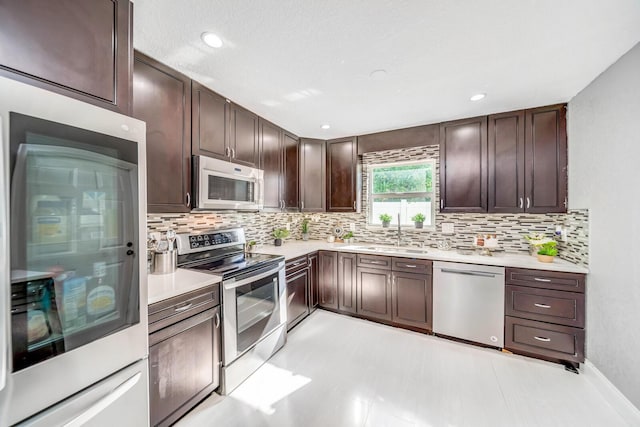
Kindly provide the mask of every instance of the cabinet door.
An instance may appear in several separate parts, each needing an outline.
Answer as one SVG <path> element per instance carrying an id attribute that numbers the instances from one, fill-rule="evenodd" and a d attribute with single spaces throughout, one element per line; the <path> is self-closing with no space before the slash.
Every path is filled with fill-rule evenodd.
<path id="1" fill-rule="evenodd" d="M 392 282 L 392 320 L 397 323 L 428 330 L 432 329 L 432 274 L 420 274 L 401 272 L 394 272 Z"/>
<path id="2" fill-rule="evenodd" d="M 284 201 L 284 209 L 291 211 L 299 211 L 299 190 L 298 186 L 299 170 L 299 138 L 296 136 L 285 131 L 283 134 L 283 157 L 284 161 L 283 168 L 282 185 L 283 193 L 282 198 Z"/>
<path id="3" fill-rule="evenodd" d="M 525 179 L 526 183 L 525 196 L 525 210 L 530 213 L 541 213 L 566 212 L 567 184 L 567 147 L 566 124 L 566 105 L 562 104 L 526 110 L 525 115 L 525 144 L 526 148 L 525 159 Z"/>
<path id="4" fill-rule="evenodd" d="M 191 171 L 191 79 L 146 56 L 136 52 L 135 56 L 133 80 L 133 116 L 146 122 L 147 166 L 147 194 L 148 212 L 188 212 L 192 209 L 190 205 Z"/>
<path id="5" fill-rule="evenodd" d="M 229 106 L 230 115 L 229 130 L 229 144 L 231 157 L 231 161 L 243 164 L 253 167 L 257 164 L 259 150 L 258 131 L 258 116 L 251 112 L 235 104 L 231 103 Z"/>
<path id="6" fill-rule="evenodd" d="M 340 139 L 327 141 L 327 207 L 327 211 L 332 212 L 355 212 L 357 209 L 357 144 L 355 138 Z"/>
<path id="7" fill-rule="evenodd" d="M 357 311 L 356 305 L 357 283 L 356 254 L 346 253 L 338 253 L 338 270 L 337 274 L 338 292 L 338 309 L 345 312 L 356 313 Z"/>
<path id="8" fill-rule="evenodd" d="M 525 150 L 524 131 L 525 127 L 524 110 L 488 116 L 488 208 L 489 212 L 504 213 L 511 213 L 524 212 L 525 204 L 524 197 L 525 173 Z"/>
<path id="9" fill-rule="evenodd" d="M 73 0 L 58 1 L 54 4 L 37 0 L 0 1 L 0 74 L 125 114 L 131 114 L 131 72 L 133 57 L 131 38 L 131 3 L 127 0 L 97 0 L 93 1 Z"/>
<path id="10" fill-rule="evenodd" d="M 150 403 L 151 425 L 170 425 L 219 385 L 219 339 L 219 306 L 161 330 L 150 336 L 149 360 L 150 382 Z"/>
<path id="11" fill-rule="evenodd" d="M 487 117 L 478 117 L 476 118 L 440 123 L 440 195 L 441 201 L 440 212 L 487 212 Z"/>
<path id="12" fill-rule="evenodd" d="M 287 330 L 289 330 L 306 317 L 310 313 L 308 300 L 309 274 L 309 269 L 306 268 L 286 277 L 287 289 Z"/>
<path id="13" fill-rule="evenodd" d="M 357 268 L 357 313 L 360 315 L 385 320 L 392 320 L 391 305 L 391 271 L 371 268 Z"/>
<path id="14" fill-rule="evenodd" d="M 282 130 L 275 125 L 267 121 L 260 119 L 259 123 L 261 148 L 261 168 L 264 172 L 264 210 L 279 211 L 283 208 L 281 193 L 281 177 L 283 164 L 282 149 Z"/>
<path id="15" fill-rule="evenodd" d="M 230 150 L 227 143 L 228 117 L 229 113 L 228 101 L 223 97 L 194 81 L 192 84 L 192 150 L 194 155 L 204 155 L 225 160 L 229 159 Z"/>
<path id="16" fill-rule="evenodd" d="M 326 208 L 326 150 L 324 141 L 315 139 L 306 139 L 302 138 L 300 142 L 300 180 L 299 180 L 301 212 L 324 212 Z"/>
<path id="17" fill-rule="evenodd" d="M 314 253 L 309 255 L 309 263 L 310 267 L 309 278 L 309 304 L 311 310 L 318 306 L 319 302 L 319 264 L 318 253 Z"/>
<path id="18" fill-rule="evenodd" d="M 328 251 L 319 251 L 318 255 L 319 279 L 318 283 L 319 295 L 319 306 L 332 309 L 338 309 L 338 301 L 337 296 L 338 292 L 337 285 L 337 253 Z"/>

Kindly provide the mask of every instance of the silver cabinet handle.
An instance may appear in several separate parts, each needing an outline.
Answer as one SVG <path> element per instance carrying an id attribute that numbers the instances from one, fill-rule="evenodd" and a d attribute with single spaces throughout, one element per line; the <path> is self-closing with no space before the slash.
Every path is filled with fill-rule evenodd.
<path id="1" fill-rule="evenodd" d="M 440 209 L 442 210 L 444 207 L 444 200 L 445 199 L 441 198 L 440 203 Z"/>
<path id="2" fill-rule="evenodd" d="M 527 209 L 530 208 L 531 202 L 529 197 L 526 198 L 527 202 L 527 206 L 526 207 Z"/>
<path id="3" fill-rule="evenodd" d="M 544 308 L 547 309 L 552 307 L 549 305 L 537 303 L 534 303 L 534 306 L 541 308 Z"/>
<path id="4" fill-rule="evenodd" d="M 535 339 L 539 341 L 546 342 L 550 342 L 551 340 L 550 338 L 534 336 L 534 340 Z"/>
<path id="5" fill-rule="evenodd" d="M 547 282 L 551 282 L 551 280 L 549 279 L 547 279 L 535 277 L 534 280 L 535 281 L 549 283 Z"/>
<path id="6" fill-rule="evenodd" d="M 220 316 L 218 312 L 216 312 L 214 320 L 214 325 L 216 329 L 220 327 Z"/>
<path id="7" fill-rule="evenodd" d="M 304 201 L 301 201 L 301 208 L 303 211 L 304 207 Z"/>
<path id="8" fill-rule="evenodd" d="M 231 148 L 231 157 L 234 158 L 236 157 L 235 148 Z"/>
<path id="9" fill-rule="evenodd" d="M 192 307 L 193 303 L 188 303 L 188 304 L 182 307 L 176 308 L 173 310 L 176 312 L 181 312 L 186 310 Z"/>
<path id="10" fill-rule="evenodd" d="M 357 201 L 354 200 L 353 205 L 353 209 L 356 210 L 357 208 Z"/>
<path id="11" fill-rule="evenodd" d="M 298 261 L 300 262 L 296 262 L 292 264 L 291 264 L 288 266 L 289 268 L 304 264 L 305 263 L 307 262 L 305 261 Z"/>
<path id="12" fill-rule="evenodd" d="M 519 208 L 521 208 L 522 210 L 523 206 L 523 199 L 521 196 L 519 199 Z"/>
<path id="13" fill-rule="evenodd" d="M 114 389 L 108 394 L 100 399 L 85 411 L 69 422 L 65 424 L 65 427 L 79 427 L 84 425 L 123 396 L 138 383 L 141 377 L 142 373 L 138 372 Z"/>
<path id="14" fill-rule="evenodd" d="M 375 264 L 382 265 L 386 264 L 386 262 L 372 260 L 368 261 L 364 261 L 367 262 L 371 264 Z"/>
<path id="15" fill-rule="evenodd" d="M 404 267 L 409 268 L 417 268 L 417 265 L 409 264 L 404 264 Z"/>
<path id="16" fill-rule="evenodd" d="M 229 147 L 225 147 L 225 156 L 230 157 L 230 151 Z"/>
<path id="17" fill-rule="evenodd" d="M 186 197 L 186 206 L 189 207 L 191 206 L 191 197 L 189 192 L 187 192 Z"/>

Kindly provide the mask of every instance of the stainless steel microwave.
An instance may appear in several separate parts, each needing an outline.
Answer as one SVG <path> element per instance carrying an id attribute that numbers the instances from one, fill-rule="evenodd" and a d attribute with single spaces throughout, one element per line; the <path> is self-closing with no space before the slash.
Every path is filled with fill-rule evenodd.
<path id="1" fill-rule="evenodd" d="M 195 210 L 223 210 L 256 211 L 263 210 L 263 198 L 264 174 L 262 170 L 240 165 L 217 159 L 201 156 L 194 156 L 193 160 L 194 182 Z"/>

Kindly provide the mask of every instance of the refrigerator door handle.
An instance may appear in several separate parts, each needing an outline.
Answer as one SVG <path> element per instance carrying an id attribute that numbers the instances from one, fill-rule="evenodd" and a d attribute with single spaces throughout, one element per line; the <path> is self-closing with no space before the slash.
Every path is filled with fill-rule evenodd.
<path id="1" fill-rule="evenodd" d="M 134 387 L 141 377 L 142 373 L 138 372 L 111 391 L 109 394 L 103 397 L 85 411 L 66 424 L 65 427 L 79 427 L 83 425 L 93 418 L 112 404 Z"/>
<path id="2" fill-rule="evenodd" d="M 5 194 L 8 194 L 8 183 L 0 183 L 2 187 L 2 195 L 0 199 L 0 271 L 4 271 L 0 277 L 0 289 L 5 289 L 10 288 L 9 270 L 8 259 L 6 254 L 10 253 L 8 242 L 9 237 L 5 234 L 8 227 L 8 206 L 5 202 Z M 4 389 L 6 385 L 8 340 L 6 334 L 8 328 L 6 324 L 9 320 L 7 314 L 7 308 L 10 302 L 5 300 L 5 291 L 0 294 L 0 391 Z M 8 142 L 4 143 L 3 138 L 4 134 L 3 125 L 3 117 L 0 117 L 0 177 L 4 178 L 5 155 L 8 150 Z"/>

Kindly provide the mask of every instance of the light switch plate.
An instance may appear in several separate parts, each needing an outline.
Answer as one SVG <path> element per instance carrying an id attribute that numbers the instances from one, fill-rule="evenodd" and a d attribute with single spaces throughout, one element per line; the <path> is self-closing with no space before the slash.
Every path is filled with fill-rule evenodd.
<path id="1" fill-rule="evenodd" d="M 349 226 L 349 228 L 351 232 L 355 232 L 356 230 L 356 224 L 354 223 L 350 223 Z"/>
<path id="2" fill-rule="evenodd" d="M 454 234 L 455 232 L 454 223 L 442 223 L 441 225 L 442 229 L 442 233 L 447 234 Z"/>

